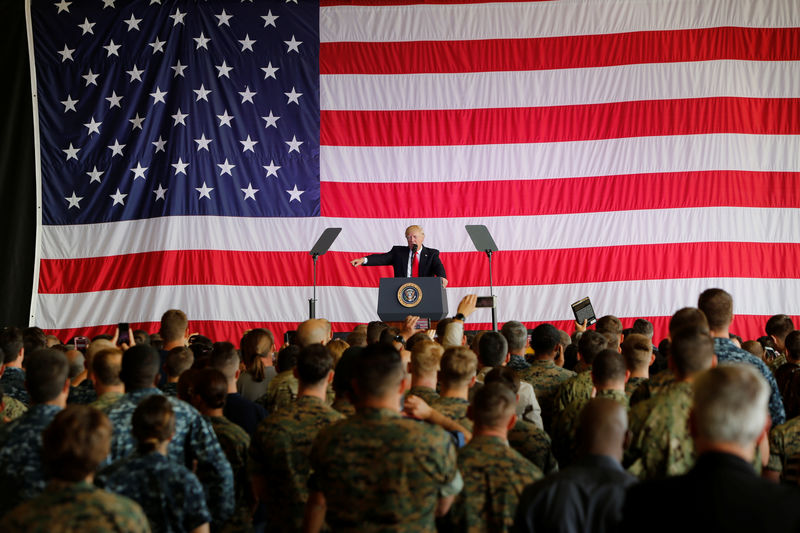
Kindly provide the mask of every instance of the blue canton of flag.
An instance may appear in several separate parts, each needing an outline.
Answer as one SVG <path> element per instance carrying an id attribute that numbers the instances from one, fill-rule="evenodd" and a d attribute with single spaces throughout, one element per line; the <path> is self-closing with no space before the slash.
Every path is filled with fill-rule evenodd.
<path id="1" fill-rule="evenodd" d="M 32 10 L 41 153 L 43 224 L 79 224 L 180 215 L 207 215 L 261 217 L 304 217 L 320 215 L 319 172 L 319 65 L 318 4 L 314 2 L 255 2 L 160 0 L 83 0 L 33 1 Z"/>

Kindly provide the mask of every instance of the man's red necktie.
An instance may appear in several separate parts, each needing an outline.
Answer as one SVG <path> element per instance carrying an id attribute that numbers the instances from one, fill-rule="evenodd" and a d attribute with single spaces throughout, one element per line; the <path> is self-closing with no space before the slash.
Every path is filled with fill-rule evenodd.
<path id="1" fill-rule="evenodd" d="M 419 277 L 419 262 L 418 258 L 419 252 L 415 252 L 413 256 L 412 265 L 412 276 L 415 277 Z"/>

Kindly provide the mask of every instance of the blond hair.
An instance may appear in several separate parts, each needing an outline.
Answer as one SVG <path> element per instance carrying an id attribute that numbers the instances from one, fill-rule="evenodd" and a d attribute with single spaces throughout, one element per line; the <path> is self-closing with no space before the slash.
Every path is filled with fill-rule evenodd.
<path id="1" fill-rule="evenodd" d="M 444 350 L 442 346 L 431 340 L 426 340 L 415 343 L 411 352 L 411 374 L 418 376 L 429 375 L 439 370 L 441 360 Z"/>
<path id="2" fill-rule="evenodd" d="M 474 352 L 468 348 L 461 346 L 447 348 L 444 352 L 440 365 L 439 381 L 444 385 L 456 386 L 465 384 L 476 375 L 478 362 L 477 357 Z"/>

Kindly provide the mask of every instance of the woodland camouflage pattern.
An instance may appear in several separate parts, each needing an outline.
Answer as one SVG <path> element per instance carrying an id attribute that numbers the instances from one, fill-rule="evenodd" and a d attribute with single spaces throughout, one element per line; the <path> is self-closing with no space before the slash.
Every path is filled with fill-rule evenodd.
<path id="1" fill-rule="evenodd" d="M 800 417 L 790 420 L 770 430 L 769 440 L 770 456 L 767 468 L 781 473 L 781 480 L 800 486 Z"/>
<path id="2" fill-rule="evenodd" d="M 205 417 L 211 424 L 222 449 L 230 464 L 233 473 L 235 494 L 235 510 L 233 515 L 221 528 L 219 524 L 213 524 L 214 531 L 235 532 L 244 532 L 252 530 L 252 514 L 255 504 L 248 467 L 248 450 L 252 439 L 243 428 L 222 416 Z"/>
<path id="3" fill-rule="evenodd" d="M 8 395 L 3 395 L 2 400 L 3 408 L 0 419 L 0 424 L 8 420 L 9 422 L 22 416 L 29 409 L 26 405 Z"/>
<path id="4" fill-rule="evenodd" d="M 546 474 L 548 474 L 558 471 L 558 464 L 552 451 L 550 438 L 547 433 L 534 424 L 523 420 L 518 419 L 514 426 L 508 431 L 508 441 L 510 446 L 535 465 Z"/>
<path id="5" fill-rule="evenodd" d="M 554 402 L 553 419 L 557 418 L 558 414 L 564 410 L 571 404 L 577 400 L 584 399 L 590 399 L 592 394 L 593 384 L 591 376 L 591 368 L 576 375 L 563 382 L 559 388 Z"/>
<path id="6" fill-rule="evenodd" d="M 519 373 L 520 380 L 530 383 L 533 387 L 535 392 L 536 398 L 541 408 L 542 416 L 545 430 L 550 430 L 552 422 L 554 400 L 561 384 L 573 377 L 576 373 L 558 366 L 551 360 L 533 360 L 529 369 L 523 371 Z"/>
<path id="7" fill-rule="evenodd" d="M 264 407 L 268 413 L 274 413 L 290 405 L 297 399 L 299 383 L 292 370 L 287 370 L 276 375 L 269 383 L 266 393 L 260 398 L 256 402 Z"/>
<path id="8" fill-rule="evenodd" d="M 440 397 L 430 405 L 432 408 L 462 425 L 466 429 L 471 432 L 473 428 L 473 422 L 467 416 L 467 409 L 469 406 L 469 402 L 462 398 Z"/>
<path id="9" fill-rule="evenodd" d="M 407 395 L 414 395 L 419 397 L 423 399 L 428 405 L 432 405 L 434 401 L 439 398 L 439 394 L 433 389 L 429 387 L 416 386 L 410 388 L 407 393 Z"/>

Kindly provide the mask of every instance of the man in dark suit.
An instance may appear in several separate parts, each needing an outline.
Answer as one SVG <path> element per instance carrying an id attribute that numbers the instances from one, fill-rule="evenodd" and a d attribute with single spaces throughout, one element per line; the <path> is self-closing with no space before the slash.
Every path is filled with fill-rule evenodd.
<path id="1" fill-rule="evenodd" d="M 352 260 L 351 263 L 355 268 L 362 265 L 373 266 L 391 265 L 394 269 L 394 277 L 441 277 L 444 288 L 447 284 L 445 269 L 440 259 L 438 250 L 421 246 L 425 236 L 423 229 L 417 225 L 413 225 L 406 228 L 405 235 L 408 246 L 394 246 L 389 252 L 381 254 L 372 254 L 365 257 Z"/>
<path id="2" fill-rule="evenodd" d="M 767 406 L 770 388 L 756 369 L 747 364 L 731 364 L 717 367 L 696 376 L 694 383 L 694 399 L 689 424 L 697 457 L 696 465 L 686 475 L 641 483 L 629 489 L 623 509 L 623 531 L 640 532 L 643 528 L 650 532 L 699 531 L 749 532 L 758 531 L 781 532 L 800 531 L 800 489 L 778 484 L 759 478 L 752 467 L 756 445 L 762 442 L 770 428 Z M 654 505 L 660 505 L 660 511 L 654 511 Z"/>

